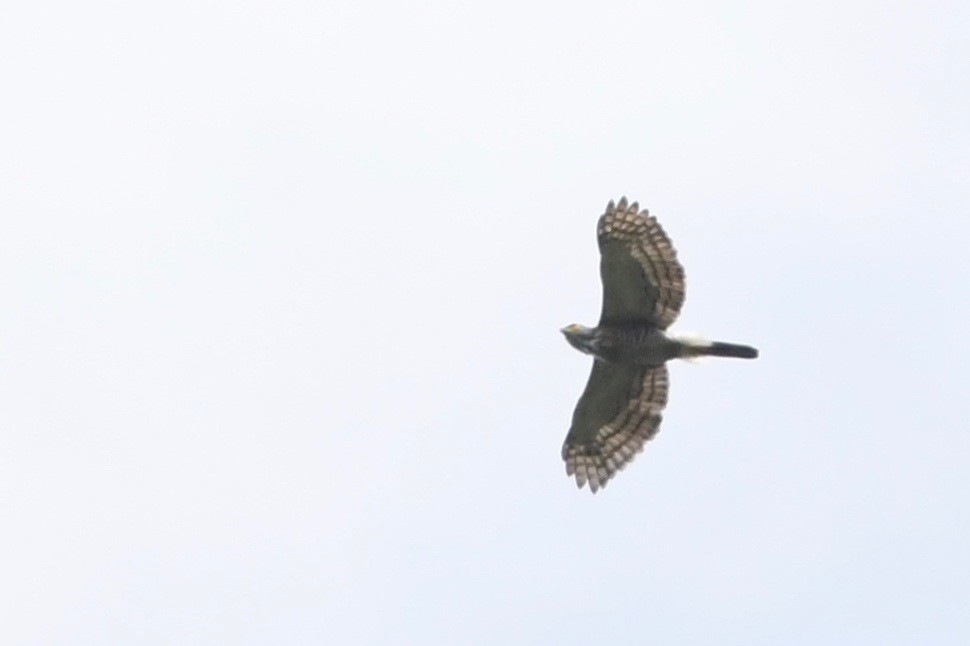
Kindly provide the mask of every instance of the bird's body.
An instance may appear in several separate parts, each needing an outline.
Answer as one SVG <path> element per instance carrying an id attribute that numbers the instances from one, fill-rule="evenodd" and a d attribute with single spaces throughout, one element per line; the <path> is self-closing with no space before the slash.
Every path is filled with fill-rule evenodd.
<path id="1" fill-rule="evenodd" d="M 593 328 L 583 328 L 575 325 L 567 327 L 563 331 L 572 346 L 609 364 L 628 364 L 642 366 L 655 366 L 682 355 L 684 345 L 677 340 L 668 336 L 656 326 L 634 322 L 627 323 L 606 323 Z"/>
<path id="2" fill-rule="evenodd" d="M 618 204 L 610 202 L 597 224 L 603 287 L 603 308 L 599 324 L 594 329 L 575 324 L 562 329 L 569 343 L 580 351 L 594 356 L 594 365 L 588 383 L 577 405 L 562 452 L 567 474 L 575 476 L 578 486 L 588 485 L 594 493 L 628 463 L 658 431 L 668 394 L 668 373 L 665 363 L 671 359 L 704 356 L 756 358 L 759 351 L 749 346 L 672 336 L 665 330 L 677 318 L 685 296 L 684 273 L 669 239 L 654 217 L 622 198 Z"/>

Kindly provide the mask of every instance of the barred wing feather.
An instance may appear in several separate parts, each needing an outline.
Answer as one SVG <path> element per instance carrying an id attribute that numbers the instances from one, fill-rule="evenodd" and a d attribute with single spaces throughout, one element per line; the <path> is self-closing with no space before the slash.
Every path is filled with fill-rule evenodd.
<path id="1" fill-rule="evenodd" d="M 609 203 L 597 226 L 597 235 L 601 256 L 601 276 L 603 287 L 603 306 L 600 323 L 635 321 L 651 322 L 663 330 L 669 327 L 678 316 L 685 299 L 685 275 L 671 241 L 655 218 L 649 215 L 647 210 L 639 211 L 637 202 L 628 205 L 624 196 L 617 204 Z"/>
<path id="2" fill-rule="evenodd" d="M 610 364 L 597 359 L 594 363 L 588 382 L 574 412 L 572 424 L 563 446 L 562 453 L 568 475 L 574 476 L 580 489 L 587 484 L 593 493 L 603 486 L 635 457 L 658 431 L 668 396 L 668 372 L 665 365 L 653 367 Z"/>

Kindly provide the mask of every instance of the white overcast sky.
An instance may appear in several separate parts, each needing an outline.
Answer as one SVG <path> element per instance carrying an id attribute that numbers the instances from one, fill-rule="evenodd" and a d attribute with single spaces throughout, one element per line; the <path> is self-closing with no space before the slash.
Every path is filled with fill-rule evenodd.
<path id="1" fill-rule="evenodd" d="M 963 2 L 514 2 L 193 2 L 17 2 L 5 9 L 0 31 L 0 639 L 10 644 L 964 644 L 970 642 L 970 348 L 970 4 Z M 559 450 L 591 361 L 566 345 L 557 329 L 571 322 L 596 323 L 600 296 L 594 222 L 608 200 L 625 194 L 652 209 L 672 237 L 688 273 L 688 300 L 676 329 L 758 346 L 761 359 L 672 365 L 671 399 L 661 432 L 633 464 L 595 497 L 565 478 Z"/>

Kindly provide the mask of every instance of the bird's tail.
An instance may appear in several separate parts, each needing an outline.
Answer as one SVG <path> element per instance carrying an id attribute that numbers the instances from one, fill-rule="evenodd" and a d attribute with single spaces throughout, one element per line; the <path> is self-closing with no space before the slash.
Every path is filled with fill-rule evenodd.
<path id="1" fill-rule="evenodd" d="M 686 359 L 707 356 L 753 359 L 759 356 L 758 350 L 752 346 L 722 342 L 714 342 L 695 337 L 683 336 L 676 338 L 682 345 L 682 357 Z"/>

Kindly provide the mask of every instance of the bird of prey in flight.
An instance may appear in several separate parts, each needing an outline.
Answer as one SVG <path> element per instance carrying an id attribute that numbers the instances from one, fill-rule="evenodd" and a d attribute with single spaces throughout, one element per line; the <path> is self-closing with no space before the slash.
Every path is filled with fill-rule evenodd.
<path id="1" fill-rule="evenodd" d="M 759 352 L 751 346 L 676 337 L 665 332 L 679 314 L 685 298 L 685 276 L 670 240 L 654 216 L 622 197 L 617 205 L 611 200 L 596 226 L 601 259 L 600 270 L 603 289 L 603 303 L 599 324 L 592 329 L 575 323 L 560 330 L 573 347 L 594 357 L 591 375 L 574 411 L 572 423 L 562 449 L 567 475 L 574 476 L 579 488 L 587 484 L 594 494 L 640 453 L 645 443 L 657 433 L 668 398 L 668 371 L 665 364 L 669 359 L 713 356 L 755 359 Z"/>

